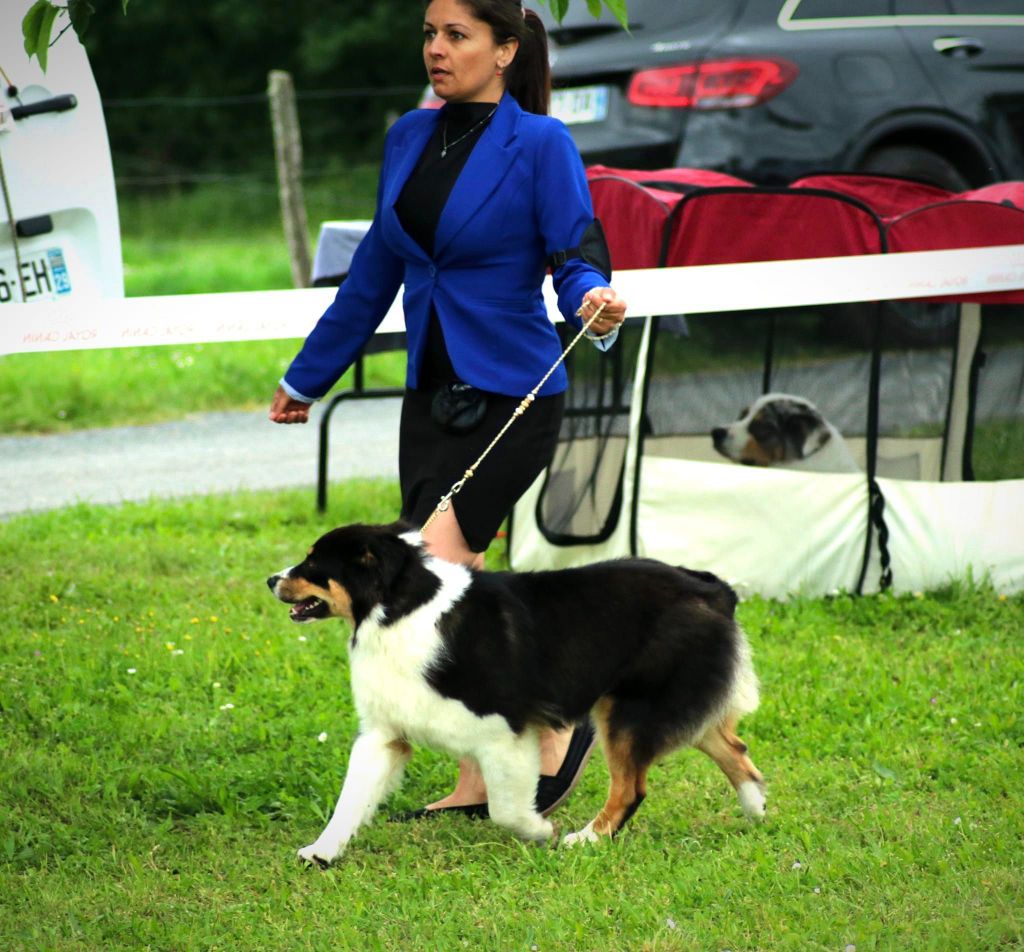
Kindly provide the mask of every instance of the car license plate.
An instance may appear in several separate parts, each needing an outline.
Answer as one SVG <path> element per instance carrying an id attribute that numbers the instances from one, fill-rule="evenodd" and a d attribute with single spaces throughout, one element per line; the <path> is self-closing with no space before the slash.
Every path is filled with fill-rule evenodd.
<path id="1" fill-rule="evenodd" d="M 609 86 L 589 86 L 552 91 L 551 100 L 551 115 L 568 125 L 602 121 L 607 118 L 609 103 Z"/>
<path id="2" fill-rule="evenodd" d="M 22 257 L 21 272 L 23 281 L 19 282 L 16 263 L 13 257 L 0 260 L 0 304 L 22 301 L 22 283 L 24 287 L 24 299 L 28 302 L 40 299 L 54 299 L 69 294 L 71 290 L 70 278 L 62 248 L 52 248 Z"/>

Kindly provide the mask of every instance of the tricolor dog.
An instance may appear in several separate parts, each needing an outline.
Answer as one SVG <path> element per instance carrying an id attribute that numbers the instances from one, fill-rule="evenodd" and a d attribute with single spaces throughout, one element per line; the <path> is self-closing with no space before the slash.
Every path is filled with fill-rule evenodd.
<path id="1" fill-rule="evenodd" d="M 749 407 L 744 409 L 736 421 L 725 427 L 716 427 L 710 432 L 715 450 L 733 461 L 749 465 L 777 467 L 822 472 L 859 472 L 860 468 L 854 460 L 845 441 L 837 428 L 827 421 L 814 404 L 802 397 L 781 393 L 769 393 L 760 397 Z"/>
<path id="2" fill-rule="evenodd" d="M 616 834 L 647 794 L 647 775 L 653 761 L 686 744 L 698 747 L 720 767 L 736 790 L 744 813 L 752 819 L 765 815 L 764 782 L 735 731 L 740 717 L 758 707 L 758 687 L 746 638 L 734 619 L 735 593 L 717 577 L 644 559 L 623 559 L 572 569 L 531 573 L 479 572 L 429 556 L 418 533 L 396 526 L 353 525 L 333 530 L 318 540 L 299 564 L 267 579 L 274 596 L 291 605 L 290 618 L 299 623 L 334 617 L 350 620 L 351 685 L 360 724 L 335 812 L 317 840 L 298 854 L 309 863 L 330 864 L 398 782 L 416 743 L 477 760 L 487 784 L 490 817 L 522 838 L 543 842 L 553 836 L 553 825 L 536 811 L 534 797 L 540 771 L 538 731 L 594 719 L 612 778 L 607 800 L 593 821 L 563 839 L 570 844 Z"/>

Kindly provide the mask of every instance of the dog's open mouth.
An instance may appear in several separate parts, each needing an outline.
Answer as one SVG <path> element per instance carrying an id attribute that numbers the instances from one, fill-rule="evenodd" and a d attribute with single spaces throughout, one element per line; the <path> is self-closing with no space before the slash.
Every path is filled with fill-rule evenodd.
<path id="1" fill-rule="evenodd" d="M 329 607 L 325 601 L 315 596 L 311 596 L 291 605 L 289 612 L 290 619 L 296 622 L 304 622 L 329 617 Z"/>

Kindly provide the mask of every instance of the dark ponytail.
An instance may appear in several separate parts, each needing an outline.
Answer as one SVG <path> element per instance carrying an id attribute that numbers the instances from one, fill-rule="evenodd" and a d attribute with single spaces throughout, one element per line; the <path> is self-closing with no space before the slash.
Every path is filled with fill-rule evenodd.
<path id="1" fill-rule="evenodd" d="M 548 115 L 550 106 L 551 82 L 547 34 L 543 22 L 533 10 L 526 10 L 524 22 L 524 36 L 520 40 L 519 50 L 506 72 L 506 87 L 524 110 L 534 113 Z"/>
<path id="2" fill-rule="evenodd" d="M 547 35 L 545 27 L 539 16 L 531 10 L 525 11 L 519 0 L 459 0 L 476 18 L 485 22 L 491 27 L 496 43 L 502 43 L 512 38 L 518 41 L 518 49 L 514 58 L 505 70 L 506 88 L 524 110 L 539 114 L 549 114 L 551 84 Z"/>

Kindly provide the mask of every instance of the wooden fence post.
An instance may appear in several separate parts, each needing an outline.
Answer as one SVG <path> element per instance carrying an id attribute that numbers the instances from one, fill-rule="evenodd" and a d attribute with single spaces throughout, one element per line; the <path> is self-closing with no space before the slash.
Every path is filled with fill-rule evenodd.
<path id="1" fill-rule="evenodd" d="M 311 278 L 311 263 L 309 247 L 308 227 L 302 183 L 302 147 L 293 80 L 289 72 L 274 70 L 268 74 L 268 92 L 273 130 L 277 173 L 284 231 L 289 250 L 293 283 L 295 287 L 309 287 Z"/>

